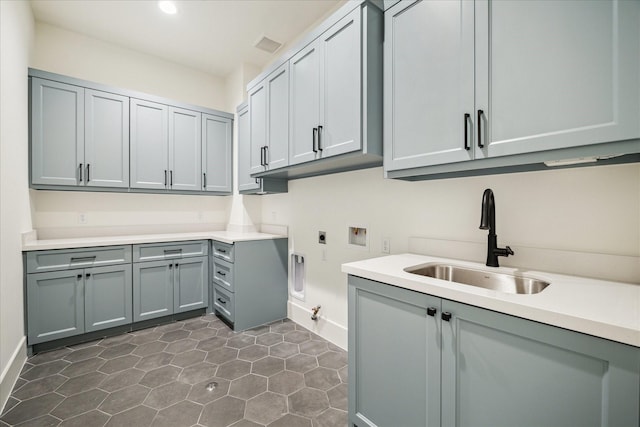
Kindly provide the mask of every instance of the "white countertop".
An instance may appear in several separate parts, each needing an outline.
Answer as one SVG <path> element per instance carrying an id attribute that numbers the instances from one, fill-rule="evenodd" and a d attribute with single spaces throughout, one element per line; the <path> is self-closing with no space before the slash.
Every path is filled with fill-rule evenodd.
<path id="1" fill-rule="evenodd" d="M 399 254 L 349 263 L 342 265 L 342 271 L 349 274 L 419 292 L 484 308 L 544 323 L 635 346 L 640 348 L 640 285 L 600 280 L 549 273 L 501 267 L 496 269 L 477 263 L 412 254 Z M 525 295 L 514 295 L 408 273 L 403 269 L 421 264 L 435 262 L 442 262 L 479 269 L 489 269 L 496 272 L 523 274 L 544 280 L 551 283 L 545 290 L 537 294 Z"/>
<path id="2" fill-rule="evenodd" d="M 22 247 L 22 251 L 30 251 L 54 249 L 61 249 L 91 247 L 134 244 L 164 242 L 186 241 L 195 240 L 216 240 L 231 244 L 242 241 L 250 241 L 286 238 L 287 236 L 257 232 L 208 231 L 210 232 L 198 232 L 136 235 L 111 236 L 89 237 L 62 239 L 36 240 L 26 240 Z"/>

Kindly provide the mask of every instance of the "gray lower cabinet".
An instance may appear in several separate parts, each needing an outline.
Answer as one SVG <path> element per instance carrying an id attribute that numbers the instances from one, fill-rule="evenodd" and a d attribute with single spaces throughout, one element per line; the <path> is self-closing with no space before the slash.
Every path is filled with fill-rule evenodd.
<path id="1" fill-rule="evenodd" d="M 211 310 L 232 326 L 234 330 L 245 330 L 266 323 L 285 318 L 287 314 L 288 282 L 286 249 L 289 241 L 285 238 L 236 242 L 232 244 L 212 240 L 212 293 Z"/>
<path id="2" fill-rule="evenodd" d="M 142 261 L 133 263 L 133 321 L 140 321 L 207 307 L 209 302 L 208 275 L 209 270 L 208 249 L 208 241 L 134 245 L 134 260 Z M 153 259 L 153 261 L 143 261 L 146 259 Z"/>
<path id="3" fill-rule="evenodd" d="M 39 251 L 26 253 L 27 338 L 29 346 L 44 342 L 131 323 L 132 319 L 132 283 L 130 246 L 91 249 Z"/>
<path id="4" fill-rule="evenodd" d="M 349 423 L 358 426 L 519 426 L 631 426 L 640 424 L 640 349 L 635 347 L 403 289 L 349 275 Z"/>

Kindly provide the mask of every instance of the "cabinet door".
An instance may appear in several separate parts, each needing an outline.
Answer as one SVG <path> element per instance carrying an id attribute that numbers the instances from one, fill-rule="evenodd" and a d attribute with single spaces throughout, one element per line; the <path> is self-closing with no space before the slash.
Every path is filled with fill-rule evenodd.
<path id="1" fill-rule="evenodd" d="M 258 173 L 265 170 L 264 159 L 264 148 L 267 144 L 266 136 L 267 116 L 267 91 L 265 82 L 262 82 L 251 90 L 248 95 L 249 111 L 249 136 L 251 149 L 250 150 L 250 174 Z"/>
<path id="2" fill-rule="evenodd" d="M 454 302 L 443 300 L 442 309 L 453 314 L 450 322 L 442 322 L 443 343 L 442 362 L 442 420 L 444 426 L 497 426 L 630 426 L 639 424 L 640 349 L 629 346 Z"/>
<path id="3" fill-rule="evenodd" d="M 78 335 L 84 332 L 84 324 L 83 269 L 75 270 L 49 272 L 31 274 L 27 275 L 27 318 L 28 340 L 29 345 L 71 336 Z"/>
<path id="4" fill-rule="evenodd" d="M 349 364 L 349 421 L 358 426 L 440 426 L 440 421 L 440 299 L 356 277 L 349 276 L 348 304 Z M 437 316 L 427 315 L 428 307 L 435 308 Z"/>
<path id="5" fill-rule="evenodd" d="M 317 135 L 320 117 L 320 61 L 321 55 L 320 50 L 322 45 L 316 41 L 302 50 L 289 60 L 290 72 L 290 119 L 289 164 L 293 165 L 316 159 L 319 154 L 317 147 Z"/>
<path id="6" fill-rule="evenodd" d="M 477 108 L 485 112 L 483 123 L 483 155 L 491 157 L 602 143 L 640 137 L 640 28 L 640 1 L 578 1 L 560 1 L 476 2 L 476 50 Z"/>
<path id="7" fill-rule="evenodd" d="M 384 73 L 384 160 L 385 170 L 394 170 L 446 163 L 465 161 L 473 158 L 473 147 L 474 77 L 474 61 L 473 2 L 447 0 L 399 3 L 385 12 Z M 465 126 L 467 131 L 466 142 L 469 149 L 465 149 Z"/>
<path id="8" fill-rule="evenodd" d="M 361 41 L 361 8 L 356 8 L 352 13 L 337 23 L 328 31 L 323 34 L 320 39 L 322 56 L 322 60 L 320 64 L 321 86 L 321 110 L 318 148 L 321 150 L 321 157 L 328 157 L 358 150 L 362 147 L 361 136 L 361 98 L 362 91 L 361 66 L 362 62 Z"/>
<path id="9" fill-rule="evenodd" d="M 160 104 L 131 98 L 130 102 L 131 128 L 131 148 L 130 152 L 131 166 L 131 188 L 166 189 L 169 177 L 168 163 L 168 106 Z"/>
<path id="10" fill-rule="evenodd" d="M 269 170 L 288 166 L 289 145 L 289 63 L 287 62 L 268 76 L 266 79 L 267 95 L 267 133 L 268 151 L 266 157 L 266 162 Z"/>
<path id="11" fill-rule="evenodd" d="M 84 156 L 85 170 L 84 185 L 89 186 L 127 188 L 129 184 L 129 98 L 109 93 L 85 89 L 85 152 Z"/>
<path id="12" fill-rule="evenodd" d="M 202 134 L 201 113 L 169 106 L 169 188 L 173 190 L 202 191 L 203 179 L 201 168 L 202 164 Z"/>
<path id="13" fill-rule="evenodd" d="M 132 323 L 132 269 L 131 264 L 92 268 L 84 270 L 85 280 L 85 296 L 84 300 L 85 322 L 85 332 L 89 332 Z"/>
<path id="14" fill-rule="evenodd" d="M 208 306 L 208 257 L 201 257 L 197 258 L 188 258 L 177 261 L 175 265 L 174 292 L 174 313 L 177 313 L 202 308 Z"/>
<path id="15" fill-rule="evenodd" d="M 228 192 L 232 192 L 232 120 L 230 119 L 204 114 L 202 116 L 202 155 L 203 189 L 207 191 Z"/>
<path id="16" fill-rule="evenodd" d="M 75 186 L 81 181 L 84 158 L 84 89 L 80 87 L 31 77 L 31 180 L 33 184 L 47 184 L 52 185 Z"/>
<path id="17" fill-rule="evenodd" d="M 237 138 L 238 150 L 238 191 L 256 190 L 260 188 L 259 179 L 255 179 L 251 177 L 252 159 L 256 154 L 259 158 L 260 151 L 258 146 L 255 152 L 250 136 L 250 115 L 248 106 L 237 113 L 237 128 L 238 134 Z"/>
<path id="18" fill-rule="evenodd" d="M 156 262 L 133 263 L 133 316 L 134 322 L 173 314 L 173 300 L 174 292 L 173 288 L 174 278 L 174 261 L 154 261 Z"/>

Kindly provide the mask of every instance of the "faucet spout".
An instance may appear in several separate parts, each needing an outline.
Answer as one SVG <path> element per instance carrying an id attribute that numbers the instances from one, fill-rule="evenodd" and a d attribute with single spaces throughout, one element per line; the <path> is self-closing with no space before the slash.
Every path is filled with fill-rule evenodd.
<path id="1" fill-rule="evenodd" d="M 483 194 L 482 203 L 482 207 L 480 229 L 489 231 L 488 235 L 487 252 L 487 257 L 486 266 L 499 267 L 498 256 L 502 256 L 507 257 L 514 254 L 513 250 L 508 245 L 504 248 L 499 248 L 497 245 L 497 239 L 495 221 L 495 200 L 493 192 L 491 189 L 486 189 Z"/>

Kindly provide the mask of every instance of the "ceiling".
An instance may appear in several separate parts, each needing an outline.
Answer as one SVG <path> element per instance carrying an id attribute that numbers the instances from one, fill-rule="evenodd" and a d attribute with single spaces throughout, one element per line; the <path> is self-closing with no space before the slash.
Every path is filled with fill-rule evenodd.
<path id="1" fill-rule="evenodd" d="M 155 0 L 32 0 L 31 4 L 36 21 L 43 22 L 155 56 L 221 77 L 225 77 L 244 63 L 252 64 L 261 68 L 272 61 L 313 24 L 342 4 L 346 0 L 176 0 L 178 14 L 167 15 L 160 11 Z M 272 55 L 253 46 L 263 35 L 285 45 Z"/>

